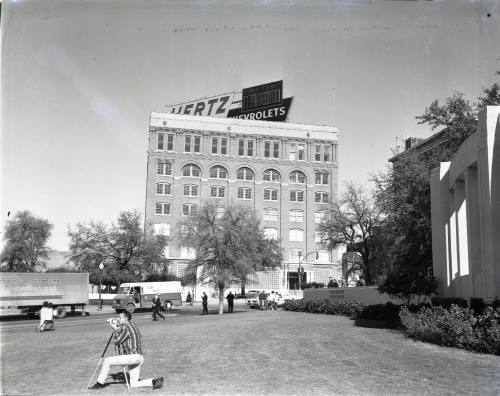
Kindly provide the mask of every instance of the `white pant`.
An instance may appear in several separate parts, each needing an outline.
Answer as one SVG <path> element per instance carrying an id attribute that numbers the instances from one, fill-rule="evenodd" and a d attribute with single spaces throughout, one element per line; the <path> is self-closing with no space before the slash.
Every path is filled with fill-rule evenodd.
<path id="1" fill-rule="evenodd" d="M 108 376 L 111 366 L 127 366 L 127 370 L 130 376 L 130 385 L 132 388 L 147 387 L 152 387 L 152 378 L 144 380 L 139 380 L 140 370 L 145 358 L 139 354 L 132 354 L 130 355 L 119 355 L 108 357 L 104 359 L 102 368 L 97 381 L 102 384 L 104 384 Z"/>

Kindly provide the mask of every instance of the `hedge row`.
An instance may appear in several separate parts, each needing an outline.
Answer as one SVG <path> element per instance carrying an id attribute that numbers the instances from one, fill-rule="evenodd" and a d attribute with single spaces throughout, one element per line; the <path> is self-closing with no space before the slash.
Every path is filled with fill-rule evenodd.
<path id="1" fill-rule="evenodd" d="M 449 309 L 439 306 L 422 308 L 417 312 L 410 312 L 407 307 L 401 307 L 400 317 L 406 333 L 409 337 L 445 346 L 453 346 L 468 350 L 500 355 L 500 309 L 487 306 L 481 315 L 475 315 L 472 309 L 452 305 Z"/>
<path id="2" fill-rule="evenodd" d="M 327 298 L 323 301 L 313 301 L 305 302 L 302 300 L 288 300 L 284 302 L 283 310 L 302 312 L 336 315 L 344 315 L 350 317 L 357 317 L 361 311 L 365 308 L 364 304 L 354 301 L 346 301 L 330 302 Z"/>

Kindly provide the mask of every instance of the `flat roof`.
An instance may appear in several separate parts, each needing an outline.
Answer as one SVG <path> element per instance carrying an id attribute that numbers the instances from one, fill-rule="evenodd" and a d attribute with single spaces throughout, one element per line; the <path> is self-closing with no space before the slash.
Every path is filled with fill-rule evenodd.
<path id="1" fill-rule="evenodd" d="M 150 127 L 161 128 L 175 128 L 193 130 L 197 130 L 248 135 L 276 136 L 292 138 L 311 139 L 337 141 L 338 130 L 336 127 L 293 123 L 251 120 L 232 118 L 221 118 L 202 116 L 184 115 L 169 113 L 152 112 L 150 116 Z"/>

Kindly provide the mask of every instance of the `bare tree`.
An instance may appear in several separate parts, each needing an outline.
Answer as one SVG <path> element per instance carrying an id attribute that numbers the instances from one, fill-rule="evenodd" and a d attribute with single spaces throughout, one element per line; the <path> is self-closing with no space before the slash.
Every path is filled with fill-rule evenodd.
<path id="1" fill-rule="evenodd" d="M 351 251 L 359 253 L 361 257 L 359 267 L 367 284 L 371 284 L 373 273 L 372 265 L 373 255 L 379 245 L 379 238 L 377 238 L 377 232 L 384 223 L 384 215 L 382 210 L 376 203 L 373 195 L 362 188 L 352 183 L 348 183 L 344 192 L 341 196 L 338 202 L 334 202 L 330 211 L 330 216 L 325 217 L 320 224 L 318 229 L 321 234 L 323 240 L 329 249 L 333 249 L 339 246 L 344 245 Z"/>

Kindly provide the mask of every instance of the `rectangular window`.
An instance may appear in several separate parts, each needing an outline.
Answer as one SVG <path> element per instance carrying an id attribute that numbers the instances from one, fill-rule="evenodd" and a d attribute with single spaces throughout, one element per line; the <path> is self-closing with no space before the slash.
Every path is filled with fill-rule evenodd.
<path id="1" fill-rule="evenodd" d="M 315 195 L 315 202 L 318 203 L 328 203 L 328 193 L 322 192 L 316 192 Z"/>
<path id="2" fill-rule="evenodd" d="M 264 200 L 273 201 L 277 201 L 278 199 L 278 191 L 275 189 L 265 189 L 264 192 Z"/>
<path id="3" fill-rule="evenodd" d="M 173 145 L 174 135 L 172 134 L 168 134 L 167 137 L 167 150 L 169 151 L 173 151 L 174 147 Z"/>
<path id="4" fill-rule="evenodd" d="M 187 152 L 191 152 L 191 136 L 187 135 L 186 137 L 185 135 L 185 146 L 184 151 Z"/>
<path id="5" fill-rule="evenodd" d="M 195 153 L 199 153 L 200 151 L 200 144 L 201 138 L 199 136 L 195 136 L 197 137 L 194 137 L 194 151 Z"/>
<path id="6" fill-rule="evenodd" d="M 251 198 L 251 188 L 243 187 L 239 187 L 238 190 L 238 199 L 250 200 Z"/>
<path id="7" fill-rule="evenodd" d="M 289 254 L 289 261 L 298 263 L 300 258 L 301 257 L 303 256 L 303 252 L 302 249 L 290 249 Z"/>
<path id="8" fill-rule="evenodd" d="M 304 144 L 299 144 L 298 147 L 298 160 L 305 160 L 305 156 L 304 155 L 305 151 Z"/>
<path id="9" fill-rule="evenodd" d="M 295 143 L 291 143 L 289 147 L 289 160 L 296 160 L 296 155 L 297 145 Z"/>
<path id="10" fill-rule="evenodd" d="M 169 215 L 170 213 L 170 203 L 156 203 L 155 212 L 158 215 Z"/>
<path id="11" fill-rule="evenodd" d="M 220 154 L 225 155 L 227 155 L 227 138 L 222 138 L 221 141 L 221 145 Z"/>
<path id="12" fill-rule="evenodd" d="M 303 240 L 303 233 L 304 233 L 302 229 L 290 229 L 289 232 L 290 241 L 295 242 L 302 242 Z"/>
<path id="13" fill-rule="evenodd" d="M 329 162 L 330 160 L 330 146 L 326 145 L 324 147 L 323 157 L 325 162 Z"/>
<path id="14" fill-rule="evenodd" d="M 265 141 L 264 144 L 264 157 L 268 158 L 272 155 L 270 153 L 271 147 L 271 143 L 269 141 Z"/>
<path id="15" fill-rule="evenodd" d="M 315 161 L 321 161 L 321 145 L 315 145 Z"/>
<path id="16" fill-rule="evenodd" d="M 305 213 L 301 210 L 290 210 L 289 214 L 289 218 L 291 222 L 303 222 L 303 213 Z"/>
<path id="17" fill-rule="evenodd" d="M 328 175 L 327 173 L 319 172 L 317 173 L 315 173 L 315 184 L 320 185 L 328 185 Z"/>
<path id="18" fill-rule="evenodd" d="M 304 192 L 302 191 L 290 191 L 290 201 L 293 202 L 304 202 Z"/>
<path id="19" fill-rule="evenodd" d="M 254 154 L 254 142 L 252 140 L 248 140 L 247 143 L 247 156 L 253 156 Z"/>
<path id="20" fill-rule="evenodd" d="M 164 176 L 168 176 L 172 174 L 172 164 L 167 162 L 159 162 L 158 165 L 157 170 L 157 174 L 160 175 Z"/>
<path id="21" fill-rule="evenodd" d="M 159 195 L 170 195 L 171 193 L 171 184 L 169 183 L 157 183 L 156 186 L 156 194 Z"/>
<path id="22" fill-rule="evenodd" d="M 166 223 L 161 223 L 159 224 L 154 224 L 154 234 L 159 235 L 170 236 L 171 225 Z"/>
<path id="23" fill-rule="evenodd" d="M 219 198 L 223 198 L 225 195 L 225 188 L 222 186 L 212 186 L 211 189 L 211 197 Z"/>
<path id="24" fill-rule="evenodd" d="M 274 143 L 273 146 L 274 147 L 273 152 L 273 157 L 275 158 L 279 158 L 280 156 L 279 147 L 279 143 Z"/>
<path id="25" fill-rule="evenodd" d="M 196 257 L 196 253 L 194 248 L 190 247 L 186 247 L 182 246 L 181 249 L 181 258 L 191 259 L 195 259 Z"/>
<path id="26" fill-rule="evenodd" d="M 273 221 L 277 221 L 278 219 L 278 210 L 274 208 L 264 208 L 264 220 Z"/>
<path id="27" fill-rule="evenodd" d="M 162 133 L 158 133 L 157 149 L 159 150 L 163 150 L 164 148 L 164 134 Z"/>
<path id="28" fill-rule="evenodd" d="M 196 185 L 184 185 L 184 196 L 194 196 L 194 197 L 198 196 L 198 186 Z"/>
<path id="29" fill-rule="evenodd" d="M 322 243 L 322 233 L 319 231 L 315 231 L 315 243 Z"/>
<path id="30" fill-rule="evenodd" d="M 245 141 L 243 139 L 239 139 L 238 142 L 238 154 L 239 156 L 243 156 L 244 155 L 244 151 Z"/>
<path id="31" fill-rule="evenodd" d="M 217 154 L 218 152 L 218 138 L 212 138 L 212 154 Z"/>

